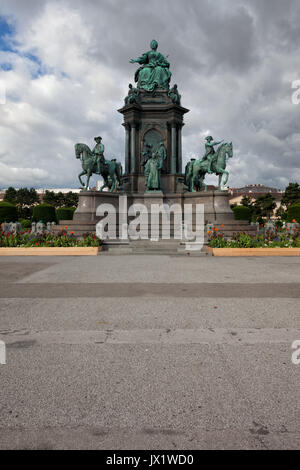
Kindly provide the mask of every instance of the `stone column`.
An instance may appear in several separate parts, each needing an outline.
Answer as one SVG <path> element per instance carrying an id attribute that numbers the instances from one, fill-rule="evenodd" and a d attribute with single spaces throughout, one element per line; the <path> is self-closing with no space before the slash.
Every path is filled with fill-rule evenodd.
<path id="1" fill-rule="evenodd" d="M 171 132 L 171 172 L 172 174 L 176 174 L 176 130 L 175 123 L 172 123 Z"/>
<path id="2" fill-rule="evenodd" d="M 128 174 L 130 171 L 130 163 L 129 159 L 130 153 L 130 130 L 129 125 L 126 124 L 125 127 L 125 174 Z"/>
<path id="3" fill-rule="evenodd" d="M 136 171 L 136 125 L 134 122 L 131 126 L 131 173 L 135 173 Z"/>
<path id="4" fill-rule="evenodd" d="M 182 130 L 181 126 L 179 126 L 178 131 L 178 173 L 181 174 L 182 172 Z"/>

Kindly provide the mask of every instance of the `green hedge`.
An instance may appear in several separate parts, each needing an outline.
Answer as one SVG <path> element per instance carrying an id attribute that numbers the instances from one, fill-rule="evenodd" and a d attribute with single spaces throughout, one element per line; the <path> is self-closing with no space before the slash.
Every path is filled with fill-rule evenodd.
<path id="1" fill-rule="evenodd" d="M 31 228 L 31 220 L 26 219 L 22 218 L 19 218 L 19 222 L 21 223 L 22 229 L 27 229 Z"/>
<path id="2" fill-rule="evenodd" d="M 236 220 L 246 220 L 250 221 L 251 219 L 251 210 L 249 207 L 243 206 L 239 205 L 241 206 L 236 206 L 232 208 L 233 212 L 234 212 L 234 216 Z"/>
<path id="3" fill-rule="evenodd" d="M 16 222 L 18 219 L 17 209 L 16 206 L 8 202 L 2 201 L 4 202 L 0 202 L 0 223 L 5 222 Z"/>
<path id="4" fill-rule="evenodd" d="M 35 223 L 36 222 L 42 221 L 43 223 L 52 222 L 57 222 L 56 215 L 55 207 L 44 203 L 45 204 L 36 205 L 33 210 L 33 215 L 32 219 Z"/>
<path id="5" fill-rule="evenodd" d="M 296 203 L 298 204 L 291 205 L 288 209 L 287 214 L 287 219 L 286 217 L 287 222 L 291 223 L 294 219 L 299 223 L 300 223 L 300 203 Z"/>
<path id="6" fill-rule="evenodd" d="M 77 209 L 74 207 L 61 207 L 60 209 L 59 207 L 56 211 L 57 220 L 72 220 L 74 212 Z"/>

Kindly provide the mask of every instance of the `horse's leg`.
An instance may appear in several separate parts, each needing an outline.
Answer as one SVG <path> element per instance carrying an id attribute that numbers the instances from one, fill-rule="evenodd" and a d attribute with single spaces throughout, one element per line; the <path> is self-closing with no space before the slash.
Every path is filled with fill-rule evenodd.
<path id="1" fill-rule="evenodd" d="M 89 190 L 89 182 L 92 175 L 92 172 L 90 171 L 88 171 L 86 183 L 86 185 L 85 189 L 88 190 Z"/>
<path id="2" fill-rule="evenodd" d="M 221 186 L 223 173 L 219 173 L 218 176 L 219 179 L 218 182 L 219 180 L 218 185 L 218 189 L 221 190 Z"/>
<path id="3" fill-rule="evenodd" d="M 196 173 L 193 171 L 191 176 L 190 189 L 191 192 L 196 192 L 195 187 L 195 178 L 197 177 L 197 173 Z"/>
<path id="4" fill-rule="evenodd" d="M 115 179 L 114 175 L 110 173 L 110 174 L 109 176 L 112 182 L 110 190 L 110 192 L 114 192 L 115 186 Z"/>
<path id="5" fill-rule="evenodd" d="M 111 192 L 115 192 L 116 186 L 116 181 L 114 178 L 113 183 L 111 188 Z"/>
<path id="6" fill-rule="evenodd" d="M 116 169 L 115 165 L 111 167 L 111 171 L 109 173 L 110 178 L 112 182 L 112 184 L 110 192 L 115 192 L 116 188 L 116 183 L 117 179 L 116 174 Z"/>
<path id="7" fill-rule="evenodd" d="M 195 184 L 194 181 L 194 174 L 191 178 L 191 184 L 190 191 L 192 192 L 196 192 L 194 185 Z"/>
<path id="8" fill-rule="evenodd" d="M 106 187 L 108 187 L 108 183 L 106 179 L 104 177 L 104 183 L 100 189 L 100 191 L 104 191 L 102 190 Z"/>
<path id="9" fill-rule="evenodd" d="M 78 178 L 80 182 L 81 185 L 84 186 L 84 184 L 81 178 L 81 176 L 86 175 L 87 173 L 86 169 L 85 171 L 84 169 L 78 176 Z"/>
<path id="10" fill-rule="evenodd" d="M 229 176 L 229 172 L 225 170 L 224 171 L 225 176 L 226 174 L 225 182 L 224 180 L 223 185 L 226 185 L 228 181 Z"/>

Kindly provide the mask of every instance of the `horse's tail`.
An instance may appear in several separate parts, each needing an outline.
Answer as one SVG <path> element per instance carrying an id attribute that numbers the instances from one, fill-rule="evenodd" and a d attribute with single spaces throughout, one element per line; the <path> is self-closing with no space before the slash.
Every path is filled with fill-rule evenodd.
<path id="1" fill-rule="evenodd" d="M 115 169 L 117 178 L 120 184 L 122 176 L 123 172 L 121 163 L 120 162 L 116 162 L 116 166 Z"/>

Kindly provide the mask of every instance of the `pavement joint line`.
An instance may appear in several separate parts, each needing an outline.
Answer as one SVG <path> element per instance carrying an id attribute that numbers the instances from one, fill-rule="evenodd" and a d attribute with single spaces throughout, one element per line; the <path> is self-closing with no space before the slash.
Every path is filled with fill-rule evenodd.
<path id="1" fill-rule="evenodd" d="M 118 283 L 102 282 L 104 283 L 70 283 L 2 283 L 0 287 L 0 298 L 71 298 L 94 297 L 94 298 L 105 297 L 109 298 L 116 297 L 148 297 L 152 298 L 175 297 L 199 298 L 203 297 L 224 298 L 300 298 L 300 283 L 201 283 L 146 283 L 142 282 Z"/>
<path id="2" fill-rule="evenodd" d="M 6 330 L 0 332 L 0 338 L 3 337 L 8 348 L 14 348 L 30 346 L 41 346 L 55 344 L 69 345 L 114 344 L 227 344 L 234 345 L 273 344 L 286 343 L 290 345 L 295 339 L 300 339 L 300 329 L 286 328 L 263 328 L 259 329 L 253 328 L 218 328 L 214 329 L 208 328 L 200 328 L 196 329 L 139 329 L 123 330 L 119 329 L 113 330 L 83 330 L 39 331 L 26 331 L 26 339 L 24 339 L 24 333 Z"/>

